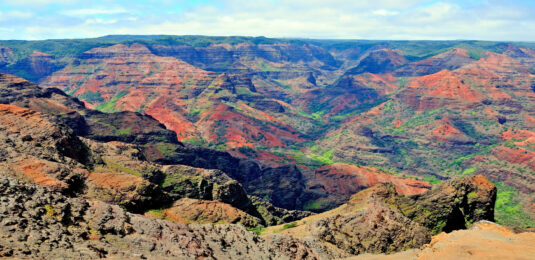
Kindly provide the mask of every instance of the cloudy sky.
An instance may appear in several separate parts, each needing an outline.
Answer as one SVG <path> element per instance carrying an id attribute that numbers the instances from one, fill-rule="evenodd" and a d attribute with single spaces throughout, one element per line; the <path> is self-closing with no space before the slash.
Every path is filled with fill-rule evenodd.
<path id="1" fill-rule="evenodd" d="M 154 0 L 150 1 L 130 0 L 0 0 L 0 39 L 29 39 L 82 38 L 95 37 L 112 34 L 214 35 L 231 35 L 283 37 L 354 39 L 428 39 L 432 40 L 447 39 L 505 40 L 512 41 L 535 41 L 535 0 L 382 0 L 252 0 Z"/>

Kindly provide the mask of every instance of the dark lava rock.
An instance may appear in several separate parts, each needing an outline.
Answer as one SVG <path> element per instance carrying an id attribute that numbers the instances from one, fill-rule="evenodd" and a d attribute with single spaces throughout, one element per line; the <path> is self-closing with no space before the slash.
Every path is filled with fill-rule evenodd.
<path id="1" fill-rule="evenodd" d="M 330 253 L 329 249 L 319 241 L 308 239 L 306 241 L 282 235 L 274 235 L 266 238 L 260 237 L 239 225 L 192 225 L 152 219 L 128 213 L 119 207 L 96 201 L 89 202 L 79 198 L 69 198 L 41 187 L 30 186 L 0 174 L 0 255 L 19 258 L 46 258 L 91 259 L 109 257 L 135 259 L 149 258 L 154 259 L 169 258 L 184 259 L 331 259 L 343 255 Z"/>

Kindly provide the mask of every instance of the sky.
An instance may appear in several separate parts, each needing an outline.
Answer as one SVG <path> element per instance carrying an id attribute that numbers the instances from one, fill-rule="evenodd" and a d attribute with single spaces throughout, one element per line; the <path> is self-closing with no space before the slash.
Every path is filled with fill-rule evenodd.
<path id="1" fill-rule="evenodd" d="M 385 0 L 360 1 L 356 0 L 179 0 L 147 0 L 0 0 L 0 40 L 15 39 L 32 40 L 74 38 L 89 38 L 115 34 L 137 34 L 194 35 L 227 36 L 231 35 L 291 38 L 342 39 L 421 40 L 456 40 L 460 39 L 506 41 L 535 41 L 535 0 Z"/>

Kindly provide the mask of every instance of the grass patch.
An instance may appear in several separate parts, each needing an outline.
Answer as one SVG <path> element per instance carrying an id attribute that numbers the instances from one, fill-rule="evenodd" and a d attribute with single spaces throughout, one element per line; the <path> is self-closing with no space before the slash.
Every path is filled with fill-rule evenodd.
<path id="1" fill-rule="evenodd" d="M 477 171 L 477 167 L 475 167 L 466 169 L 462 172 L 462 176 L 465 176 L 470 175 L 476 172 Z"/>
<path id="2" fill-rule="evenodd" d="M 108 159 L 103 159 L 105 164 L 106 164 L 106 168 L 114 172 L 121 172 L 130 174 L 138 177 L 142 177 L 142 174 L 136 171 L 119 164 Z"/>
<path id="3" fill-rule="evenodd" d="M 523 206 L 518 198 L 520 192 L 508 185 L 504 183 L 500 182 L 494 182 L 498 189 L 497 198 L 495 208 L 495 214 L 496 222 L 502 225 L 513 227 L 526 228 L 530 228 L 535 227 L 535 220 L 526 213 Z"/>
<path id="4" fill-rule="evenodd" d="M 159 219 L 168 220 L 164 212 L 164 209 L 152 209 L 145 212 L 145 216 L 147 216 L 153 218 Z"/>
<path id="5" fill-rule="evenodd" d="M 191 138 L 184 139 L 180 142 L 191 144 L 197 146 L 203 146 L 205 143 L 205 141 L 195 137 L 191 137 Z"/>
<path id="6" fill-rule="evenodd" d="M 116 104 L 118 100 L 127 95 L 129 93 L 126 91 L 121 91 L 115 96 L 111 99 L 106 102 L 103 103 L 96 106 L 96 109 L 102 112 L 109 113 L 117 112 L 116 108 Z"/>
<path id="7" fill-rule="evenodd" d="M 260 236 L 261 235 L 262 235 L 265 230 L 265 227 L 261 226 L 257 226 L 253 228 L 247 228 L 247 230 L 252 232 Z"/>
<path id="8" fill-rule="evenodd" d="M 171 155 L 175 152 L 176 148 L 177 147 L 173 144 L 167 143 L 157 143 L 155 146 L 155 148 L 159 151 L 162 156 L 166 156 Z"/>
<path id="9" fill-rule="evenodd" d="M 297 226 L 297 222 L 290 222 L 292 223 L 284 224 L 281 230 L 279 231 L 282 231 L 288 229 L 293 228 Z"/>
<path id="10" fill-rule="evenodd" d="M 321 163 L 322 164 L 324 164 L 329 165 L 334 163 L 334 161 L 332 160 L 334 149 L 331 149 L 327 151 L 320 155 L 314 154 L 310 154 L 311 159 L 312 159 Z"/>

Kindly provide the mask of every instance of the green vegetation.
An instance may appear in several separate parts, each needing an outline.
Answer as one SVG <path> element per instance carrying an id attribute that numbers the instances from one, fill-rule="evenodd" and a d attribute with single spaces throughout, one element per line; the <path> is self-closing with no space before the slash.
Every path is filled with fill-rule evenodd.
<path id="1" fill-rule="evenodd" d="M 334 149 L 331 149 L 327 151 L 320 155 L 314 154 L 310 154 L 311 159 L 312 159 L 319 162 L 323 164 L 329 165 L 334 163 L 334 161 L 332 160 Z"/>
<path id="2" fill-rule="evenodd" d="M 108 159 L 103 159 L 103 160 L 106 165 L 107 169 L 111 170 L 114 172 L 119 172 L 128 173 L 135 176 L 142 177 L 142 174 L 137 171 L 134 170 L 126 167 Z"/>
<path id="3" fill-rule="evenodd" d="M 163 209 L 151 209 L 153 210 L 149 210 L 148 213 L 158 218 L 164 219 L 166 218 L 164 212 L 163 214 Z"/>
<path id="4" fill-rule="evenodd" d="M 201 113 L 205 111 L 205 109 L 202 109 L 198 107 L 196 107 L 192 109 L 189 112 L 188 117 L 193 118 L 198 117 Z"/>
<path id="5" fill-rule="evenodd" d="M 279 230 L 282 231 L 288 229 L 293 228 L 297 226 L 297 222 L 290 222 L 292 223 L 284 224 L 283 227 Z"/>
<path id="6" fill-rule="evenodd" d="M 423 180 L 428 182 L 432 184 L 433 185 L 435 185 L 441 183 L 442 181 L 438 179 L 434 176 L 430 175 L 432 176 L 428 176 L 423 179 Z"/>
<path id="7" fill-rule="evenodd" d="M 462 177 L 463 176 L 471 175 L 477 171 L 477 167 L 472 167 L 474 168 L 469 168 L 465 169 L 462 173 Z"/>
<path id="8" fill-rule="evenodd" d="M 535 219 L 533 215 L 533 211 L 529 216 L 524 207 L 519 199 L 519 191 L 508 185 L 504 183 L 500 182 L 494 182 L 498 189 L 498 191 L 495 209 L 495 216 L 497 223 L 504 225 L 509 226 L 524 228 L 528 228 L 535 227 Z"/>
<path id="9" fill-rule="evenodd" d="M 104 100 L 101 96 L 99 92 L 95 92 L 89 91 L 83 94 L 78 97 L 79 99 L 87 101 L 87 102 L 92 103 L 103 102 Z"/>
<path id="10" fill-rule="evenodd" d="M 255 158 L 257 155 L 257 153 L 255 149 L 246 146 L 242 146 L 238 148 L 238 151 L 243 154 L 249 157 L 250 158 Z"/>
<path id="11" fill-rule="evenodd" d="M 51 205 L 48 204 L 44 206 L 45 208 L 46 213 L 45 214 L 50 217 L 54 217 L 56 213 L 56 209 Z"/>
<path id="12" fill-rule="evenodd" d="M 255 233 L 260 236 L 261 235 L 262 235 L 265 230 L 265 227 L 260 225 L 252 228 L 247 228 L 247 230 Z"/>
<path id="13" fill-rule="evenodd" d="M 165 156 L 174 154 L 176 147 L 174 144 L 166 143 L 157 143 L 155 146 L 155 148 L 159 151 L 161 155 Z"/>
<path id="14" fill-rule="evenodd" d="M 366 102 L 359 105 L 353 108 L 343 111 L 342 110 L 339 114 L 335 116 L 331 116 L 330 119 L 334 121 L 339 121 L 348 118 L 348 117 L 366 112 L 375 107 L 381 104 L 390 100 L 390 98 L 388 97 L 383 97 L 376 100 L 370 102 Z"/>
<path id="15" fill-rule="evenodd" d="M 444 109 L 442 108 L 436 108 L 438 109 L 428 110 L 424 111 L 414 116 L 401 125 L 400 127 L 393 129 L 393 134 L 394 134 L 398 135 L 403 133 L 408 129 L 412 129 L 419 126 L 427 124 L 434 120 L 436 120 L 434 115 L 437 114 L 442 114 Z"/>
<path id="16" fill-rule="evenodd" d="M 272 66 L 268 63 L 264 61 L 261 61 L 258 66 L 258 68 L 262 71 L 282 71 L 280 70 L 282 69 L 278 68 Z"/>
<path id="17" fill-rule="evenodd" d="M 450 168 L 453 166 L 461 167 L 461 164 L 466 161 L 469 160 L 478 155 L 487 154 L 491 151 L 491 149 L 498 145 L 499 144 L 495 144 L 493 145 L 489 145 L 482 148 L 477 151 L 477 152 L 463 156 L 459 157 L 450 163 L 448 164 L 446 168 Z"/>
<path id="18" fill-rule="evenodd" d="M 201 140 L 201 139 L 194 137 L 190 137 L 192 138 L 183 139 L 182 142 L 185 143 L 186 143 L 198 146 L 203 146 L 206 142 L 205 140 Z"/>
<path id="19" fill-rule="evenodd" d="M 319 210 L 328 208 L 333 205 L 329 205 L 329 202 L 320 198 L 321 199 L 313 200 L 309 201 L 304 204 L 306 205 L 303 205 L 303 210 L 316 212 Z"/>
<path id="20" fill-rule="evenodd" d="M 176 192 L 185 191 L 192 187 L 196 187 L 201 184 L 205 180 L 200 176 L 186 176 L 179 174 L 167 174 L 164 179 L 160 185 L 162 187 L 166 187 L 173 186 L 173 190 Z"/>
<path id="21" fill-rule="evenodd" d="M 106 102 L 103 103 L 96 106 L 96 109 L 102 112 L 109 113 L 117 112 L 116 105 L 117 101 L 128 94 L 128 92 L 126 91 L 121 91 L 111 99 Z"/>
<path id="22" fill-rule="evenodd" d="M 470 200 L 476 199 L 478 196 L 475 192 L 471 192 L 467 194 L 467 198 Z"/>
<path id="23" fill-rule="evenodd" d="M 132 127 L 127 127 L 129 128 L 120 129 L 116 132 L 120 135 L 130 135 L 132 132 Z"/>

